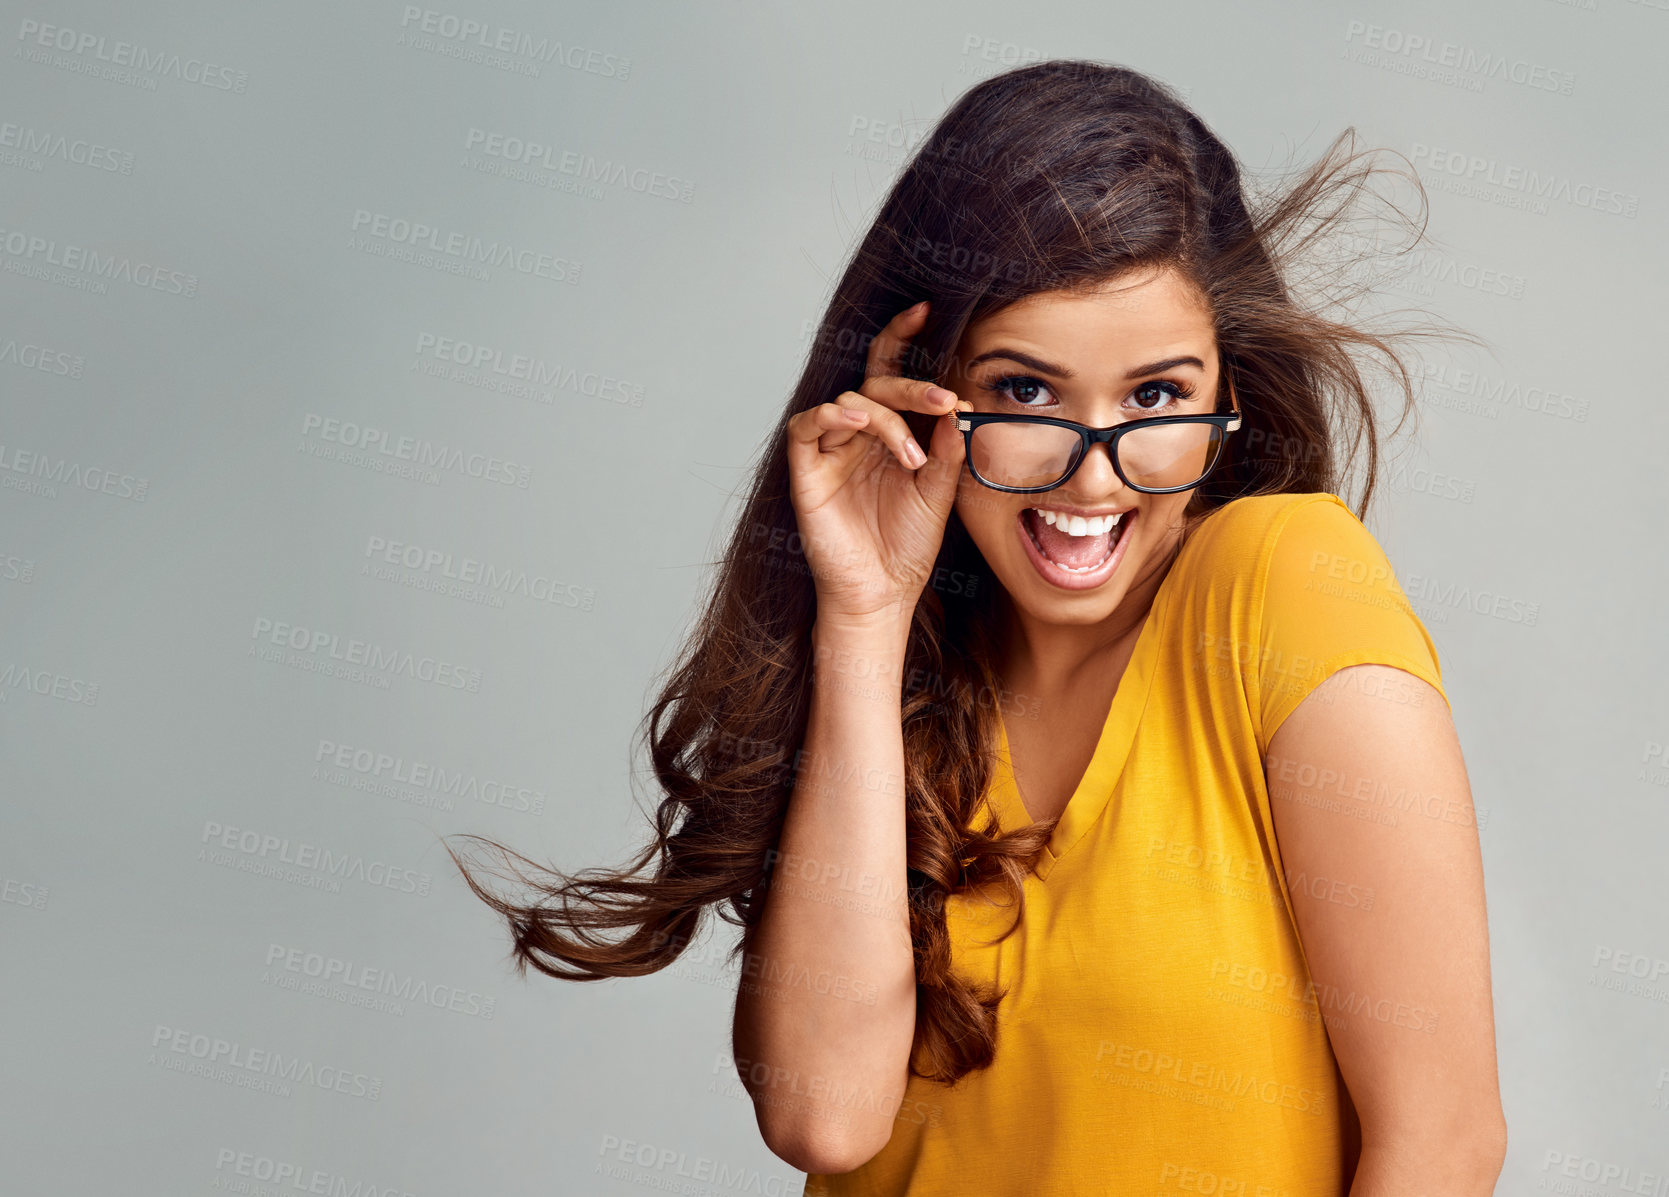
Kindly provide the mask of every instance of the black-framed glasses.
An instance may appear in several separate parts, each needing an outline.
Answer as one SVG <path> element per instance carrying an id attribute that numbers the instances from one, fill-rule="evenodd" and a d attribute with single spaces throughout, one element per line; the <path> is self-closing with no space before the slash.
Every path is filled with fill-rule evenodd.
<path id="1" fill-rule="evenodd" d="M 1139 417 L 1102 430 L 1060 418 L 1020 413 L 958 412 L 956 426 L 965 436 L 966 462 L 975 479 L 989 488 L 1010 493 L 1036 493 L 1051 490 L 1068 481 L 1096 443 L 1106 443 L 1115 471 L 1122 482 L 1138 492 L 1154 494 L 1174 493 L 1194 487 L 1207 477 L 1218 461 L 1228 434 L 1241 427 L 1239 411 L 1209 414 Z"/>

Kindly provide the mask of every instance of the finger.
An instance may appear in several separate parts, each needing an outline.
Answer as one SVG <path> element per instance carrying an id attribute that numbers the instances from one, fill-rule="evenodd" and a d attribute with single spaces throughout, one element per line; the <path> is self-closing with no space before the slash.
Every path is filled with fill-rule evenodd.
<path id="1" fill-rule="evenodd" d="M 862 429 L 863 434 L 879 439 L 906 468 L 913 471 L 926 463 L 928 455 L 915 440 L 907 423 L 897 411 L 858 392 L 848 391 L 837 396 L 835 402 L 844 409 L 866 411 L 869 417 Z"/>
<path id="2" fill-rule="evenodd" d="M 791 447 L 796 444 L 809 444 L 821 451 L 837 448 L 848 441 L 870 421 L 869 411 L 853 406 L 844 407 L 831 402 L 821 404 L 792 416 L 788 425 L 788 434 Z"/>
<path id="3" fill-rule="evenodd" d="M 908 342 L 924 325 L 929 309 L 929 302 L 925 300 L 896 314 L 881 330 L 869 346 L 867 356 L 866 377 L 895 375 L 900 372 Z"/>
<path id="4" fill-rule="evenodd" d="M 863 419 L 854 421 L 848 413 L 857 409 L 843 409 L 833 403 L 826 403 L 796 414 L 789 419 L 787 449 L 791 479 L 797 503 L 802 500 L 815 506 L 843 488 L 860 464 L 873 441 L 852 443 L 851 427 L 868 423 L 868 412 L 859 412 Z M 847 439 L 825 451 L 821 445 L 822 439 L 843 434 Z"/>
<path id="5" fill-rule="evenodd" d="M 953 409 L 958 400 L 956 393 L 927 380 L 915 379 L 894 375 L 869 378 L 860 388 L 859 393 L 896 410 L 909 410 L 938 415 Z"/>
<path id="6" fill-rule="evenodd" d="M 913 479 L 919 493 L 938 519 L 946 520 L 953 506 L 964 475 L 965 444 L 964 435 L 955 425 L 957 412 L 953 410 L 936 419 L 929 443 L 929 460 L 925 466 L 915 472 Z"/>

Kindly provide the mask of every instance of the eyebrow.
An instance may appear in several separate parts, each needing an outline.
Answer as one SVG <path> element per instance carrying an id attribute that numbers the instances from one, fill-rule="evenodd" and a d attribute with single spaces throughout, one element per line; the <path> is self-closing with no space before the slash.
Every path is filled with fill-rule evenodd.
<path id="1" fill-rule="evenodd" d="M 967 363 L 968 370 L 991 359 L 1006 359 L 1043 374 L 1069 379 L 1076 377 L 1075 373 L 1065 367 L 1048 362 L 1016 350 L 997 348 L 976 356 Z M 1163 372 L 1180 366 L 1189 365 L 1204 369 L 1204 361 L 1190 354 L 1159 360 L 1136 367 L 1126 374 L 1127 380 Z"/>

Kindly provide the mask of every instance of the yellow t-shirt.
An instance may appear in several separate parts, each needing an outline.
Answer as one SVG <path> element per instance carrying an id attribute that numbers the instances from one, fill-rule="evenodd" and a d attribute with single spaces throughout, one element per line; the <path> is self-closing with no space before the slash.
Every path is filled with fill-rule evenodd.
<path id="1" fill-rule="evenodd" d="M 1321 680 L 1352 664 L 1381 663 L 1404 669 L 1443 692 L 1435 645 L 1403 595 L 1377 541 L 1335 494 L 1313 493 L 1243 497 L 1212 511 L 1189 538 L 1156 595 L 1088 767 L 1027 887 L 1022 927 L 997 947 L 980 945 L 1006 928 L 1014 912 L 970 891 L 946 901 L 953 966 L 961 976 L 1007 987 L 998 1015 L 994 1064 L 949 1087 L 911 1075 L 890 1140 L 877 1156 L 850 1173 L 808 1176 L 807 1196 L 1166 1194 L 1241 1197 L 1344 1197 L 1360 1151 L 1360 1130 L 1322 1021 L 1352 1007 L 1350 995 L 1312 986 L 1289 899 L 1294 888 L 1371 906 L 1372 894 L 1325 877 L 1286 876 L 1276 841 L 1263 763 L 1273 732 Z M 1029 824 L 1008 760 L 1005 729 L 990 795 L 1001 828 Z"/>

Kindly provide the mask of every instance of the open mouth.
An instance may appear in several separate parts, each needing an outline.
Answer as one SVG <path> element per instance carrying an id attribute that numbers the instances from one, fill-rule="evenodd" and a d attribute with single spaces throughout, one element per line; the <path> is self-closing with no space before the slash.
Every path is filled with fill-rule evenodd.
<path id="1" fill-rule="evenodd" d="M 1091 517 L 1077 516 L 1044 508 L 1026 508 L 1019 513 L 1018 521 L 1029 559 L 1047 581 L 1065 589 L 1082 589 L 1098 585 L 1112 575 L 1122 555 L 1119 550 L 1139 514 L 1139 509 L 1131 508 L 1121 512 Z"/>

